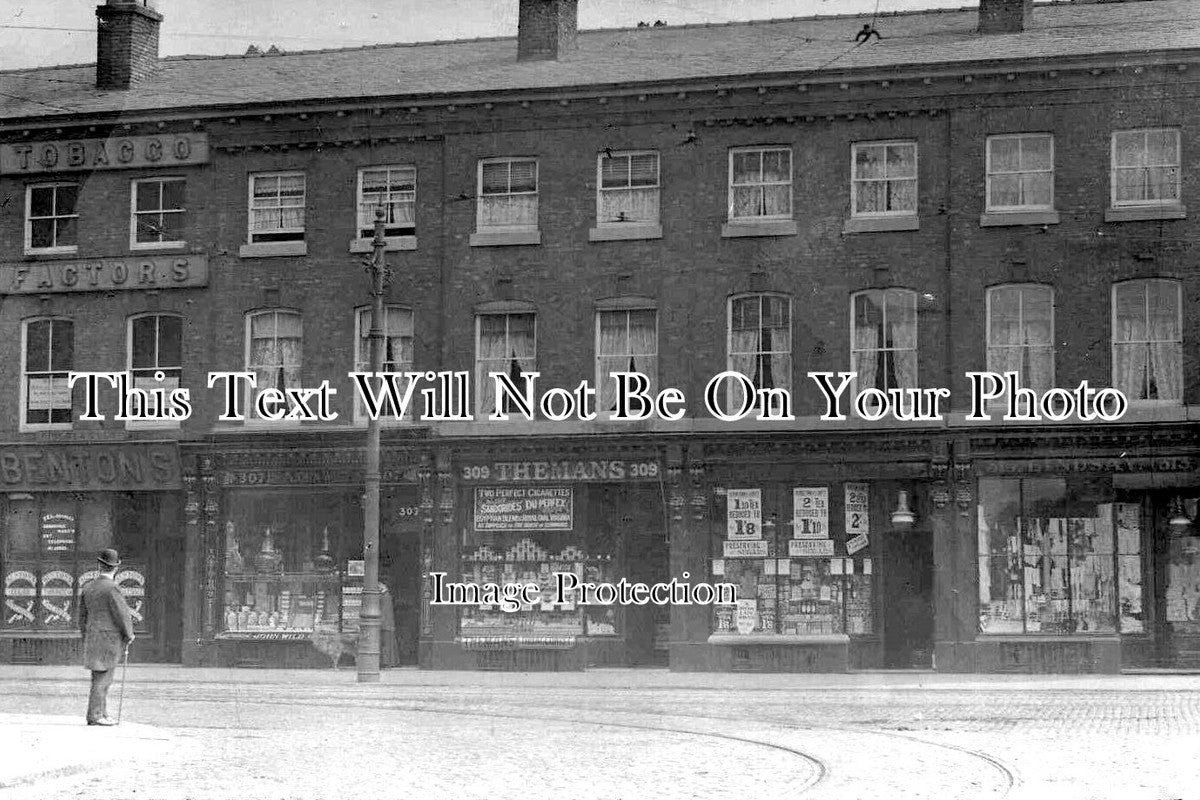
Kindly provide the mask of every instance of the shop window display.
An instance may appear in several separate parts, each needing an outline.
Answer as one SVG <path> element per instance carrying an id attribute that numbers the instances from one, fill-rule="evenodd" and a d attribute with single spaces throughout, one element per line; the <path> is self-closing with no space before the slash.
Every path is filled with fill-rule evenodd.
<path id="1" fill-rule="evenodd" d="M 1140 529 L 1135 505 L 1081 502 L 1073 497 L 1064 478 L 986 479 L 980 481 L 978 557 L 979 567 L 980 632 L 996 634 L 1066 634 L 1115 633 L 1118 626 L 1118 596 L 1122 623 L 1130 631 L 1141 630 Z"/>
<path id="2" fill-rule="evenodd" d="M 1174 531 L 1168 543 L 1167 581 L 1165 602 L 1166 620 L 1175 634 L 1200 635 L 1200 536 L 1196 526 L 1200 524 L 1200 511 L 1196 497 L 1181 501 L 1174 514 L 1181 510 L 1192 522 L 1185 531 Z"/>
<path id="3" fill-rule="evenodd" d="M 251 493 L 232 496 L 224 530 L 225 570 L 224 625 L 226 636 L 257 638 L 283 638 L 308 635 L 315 630 L 353 630 L 357 619 L 347 619 L 342 607 L 343 584 L 354 582 L 347 575 L 350 557 L 359 558 L 358 551 L 351 553 L 342 546 L 342 532 L 360 529 L 353 518 L 360 510 L 351 496 L 336 496 Z"/>

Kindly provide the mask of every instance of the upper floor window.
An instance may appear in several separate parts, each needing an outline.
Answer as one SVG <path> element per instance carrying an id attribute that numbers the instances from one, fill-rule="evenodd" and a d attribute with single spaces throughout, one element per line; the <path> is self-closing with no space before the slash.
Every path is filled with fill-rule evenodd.
<path id="1" fill-rule="evenodd" d="M 757 390 L 772 389 L 791 390 L 792 375 L 791 330 L 791 302 L 789 297 L 771 294 L 755 294 L 731 298 L 729 309 L 728 368 L 748 377 Z M 741 386 L 729 380 L 729 411 L 735 411 L 744 407 L 745 401 Z"/>
<path id="2" fill-rule="evenodd" d="M 1156 401 L 1178 403 L 1182 401 L 1183 392 L 1181 287 L 1179 281 L 1162 279 L 1124 281 L 1113 286 L 1112 358 L 1113 362 L 1113 388 L 1122 391 L 1130 401 Z"/>
<path id="3" fill-rule="evenodd" d="M 648 151 L 633 152 L 606 152 L 598 157 L 598 173 L 597 225 L 629 223 L 658 224 L 660 191 L 659 178 L 659 153 Z"/>
<path id="4" fill-rule="evenodd" d="M 916 292 L 899 288 L 861 291 L 852 296 L 852 331 L 851 370 L 857 373 L 856 392 L 869 387 L 885 391 L 895 388 L 917 388 L 917 331 Z"/>
<path id="5" fill-rule="evenodd" d="M 538 161 L 528 158 L 493 158 L 480 160 L 478 170 L 477 230 L 493 230 L 536 229 L 538 224 Z"/>
<path id="6" fill-rule="evenodd" d="M 1053 289 L 1042 285 L 1006 285 L 989 288 L 987 295 L 987 370 L 998 373 L 1017 372 L 1022 386 L 1042 394 L 1054 386 L 1054 338 Z"/>
<path id="7" fill-rule="evenodd" d="M 303 241 L 305 231 L 305 199 L 306 181 L 304 173 L 289 172 L 285 173 L 264 173 L 250 176 L 250 203 L 249 240 L 252 244 L 289 241 Z"/>
<path id="8" fill-rule="evenodd" d="M 79 184 L 63 182 L 28 186 L 26 200 L 25 250 L 29 253 L 71 253 L 77 251 L 78 239 L 78 214 L 77 209 Z"/>
<path id="9" fill-rule="evenodd" d="M 129 367 L 134 387 L 148 391 L 159 389 L 169 392 L 180 386 L 182 369 L 182 335 L 183 321 L 180 316 L 172 314 L 148 314 L 131 318 L 129 322 Z M 159 373 L 163 379 L 157 380 Z M 168 425 L 177 425 L 171 421 Z"/>
<path id="10" fill-rule="evenodd" d="M 416 169 L 412 166 L 382 166 L 360 169 L 358 173 L 358 237 L 363 238 L 373 238 L 377 209 L 384 209 L 385 236 L 414 236 L 415 230 Z"/>
<path id="11" fill-rule="evenodd" d="M 487 313 L 477 315 L 476 386 L 480 418 L 485 419 L 495 411 L 496 393 L 493 380 L 488 375 L 494 372 L 507 374 L 518 389 L 523 392 L 525 383 L 522 373 L 534 370 L 536 362 L 536 319 L 534 313 Z M 505 403 L 504 412 L 513 413 L 517 409 L 510 403 Z"/>
<path id="12" fill-rule="evenodd" d="M 414 357 L 414 319 L 412 310 L 398 306 L 386 306 L 382 323 L 383 349 L 381 356 L 382 370 L 386 372 L 406 372 L 412 370 Z M 356 327 L 355 372 L 370 372 L 370 347 L 371 309 L 367 307 L 356 310 Z M 385 395 L 384 406 L 379 418 L 385 420 L 394 420 L 397 411 Z M 355 419 L 361 421 L 367 418 L 366 410 L 355 390 Z M 406 387 L 400 383 L 399 387 L 402 393 Z M 409 415 L 413 414 L 410 407 Z"/>
<path id="13" fill-rule="evenodd" d="M 856 143 L 852 144 L 852 216 L 884 216 L 915 215 L 917 211 L 917 143 L 910 141 Z"/>
<path id="14" fill-rule="evenodd" d="M 1178 129 L 1148 129 L 1144 130 L 1117 131 L 1112 134 L 1111 186 L 1113 206 L 1177 205 L 1181 202 L 1180 183 L 1180 137 Z"/>
<path id="15" fill-rule="evenodd" d="M 266 310 L 247 314 L 246 353 L 246 369 L 256 376 L 256 391 L 271 388 L 281 390 L 300 387 L 302 359 L 302 319 L 299 313 L 286 310 Z"/>
<path id="16" fill-rule="evenodd" d="M 657 312 L 653 309 L 598 310 L 596 320 L 596 384 L 599 394 L 599 403 L 597 410 L 603 418 L 616 407 L 616 383 L 609 373 L 616 372 L 640 372 L 649 379 L 649 392 L 657 392 L 658 359 L 657 348 Z"/>
<path id="17" fill-rule="evenodd" d="M 132 181 L 132 192 L 131 249 L 149 249 L 159 247 L 175 247 L 185 244 L 184 224 L 185 220 L 185 180 L 181 178 L 155 178 Z"/>
<path id="18" fill-rule="evenodd" d="M 1051 210 L 1054 205 L 1054 159 L 1053 136 L 1049 134 L 1011 134 L 987 137 L 987 173 L 986 177 L 987 210 L 994 212 L 1041 210 Z"/>
<path id="19" fill-rule="evenodd" d="M 34 319 L 26 322 L 24 326 L 22 401 L 23 408 L 22 419 L 23 426 L 70 426 L 72 419 L 72 399 L 67 376 L 75 367 L 74 357 L 73 322 L 65 319 Z"/>
<path id="20" fill-rule="evenodd" d="M 792 215 L 792 153 L 790 147 L 748 147 L 731 149 L 729 156 L 729 220 L 790 219 Z"/>

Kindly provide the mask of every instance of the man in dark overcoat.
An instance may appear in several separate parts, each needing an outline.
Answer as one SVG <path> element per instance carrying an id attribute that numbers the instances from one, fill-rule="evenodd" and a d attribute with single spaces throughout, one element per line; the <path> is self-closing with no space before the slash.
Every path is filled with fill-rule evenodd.
<path id="1" fill-rule="evenodd" d="M 105 549 L 99 552 L 100 576 L 83 585 L 78 619 L 84 642 L 84 666 L 92 672 L 91 688 L 86 718 L 88 725 L 111 726 L 117 724 L 107 716 L 106 697 L 113 680 L 118 662 L 135 638 L 129 609 L 114 579 L 117 567 L 121 564 L 117 550 Z"/>

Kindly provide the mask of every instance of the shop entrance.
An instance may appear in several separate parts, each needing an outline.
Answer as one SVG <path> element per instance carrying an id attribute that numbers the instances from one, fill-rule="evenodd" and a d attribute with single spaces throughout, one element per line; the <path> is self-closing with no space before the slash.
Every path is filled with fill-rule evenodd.
<path id="1" fill-rule="evenodd" d="M 381 630 L 381 663 L 385 666 L 415 665 L 418 661 L 421 556 L 420 545 L 422 522 L 416 490 L 410 487 L 398 487 L 384 490 L 381 517 L 380 582 L 388 587 L 388 594 L 380 598 L 383 603 L 390 604 L 394 626 L 394 631 Z M 384 623 L 388 620 L 387 609 L 381 607 Z M 393 638 L 394 646 L 385 639 L 389 636 Z"/>
<path id="2" fill-rule="evenodd" d="M 896 669 L 926 669 L 932 667 L 933 636 L 933 611 L 932 607 L 933 567 L 932 536 L 927 529 L 889 531 L 883 538 L 883 600 L 882 607 L 884 667 Z"/>

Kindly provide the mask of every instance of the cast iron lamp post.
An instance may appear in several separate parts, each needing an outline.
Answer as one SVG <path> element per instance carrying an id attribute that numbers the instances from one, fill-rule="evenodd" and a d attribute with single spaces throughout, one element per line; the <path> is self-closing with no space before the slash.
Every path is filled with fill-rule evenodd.
<path id="1" fill-rule="evenodd" d="M 356 659 L 358 683 L 380 682 L 380 634 L 381 616 L 379 582 L 380 504 L 380 464 L 381 458 L 380 419 L 369 417 L 367 427 L 364 503 L 363 553 L 364 557 L 364 576 L 360 617 L 358 653 Z M 391 275 L 386 265 L 384 252 L 386 247 L 384 209 L 376 209 L 372 257 L 367 267 L 372 279 L 370 326 L 368 337 L 370 363 L 369 372 L 373 374 L 382 371 L 384 308 L 384 292 Z"/>

